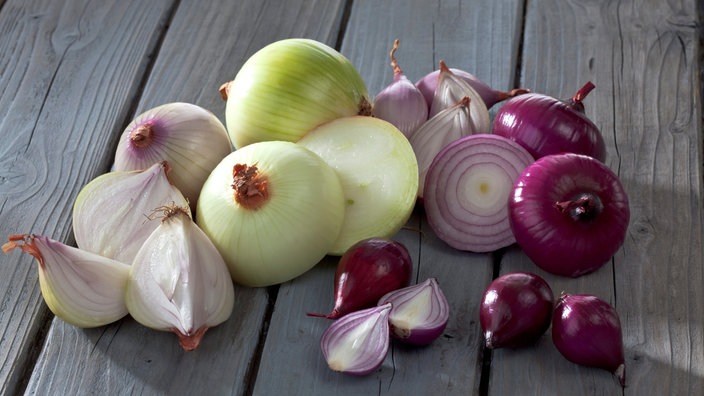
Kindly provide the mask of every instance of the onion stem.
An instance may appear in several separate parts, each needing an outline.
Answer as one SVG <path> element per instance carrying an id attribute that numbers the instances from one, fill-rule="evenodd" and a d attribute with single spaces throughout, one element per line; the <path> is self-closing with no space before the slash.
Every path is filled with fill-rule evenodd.
<path id="1" fill-rule="evenodd" d="M 603 204 L 600 198 L 596 195 L 592 193 L 582 193 L 571 200 L 556 202 L 555 206 L 560 212 L 568 215 L 576 221 L 586 222 L 595 219 L 603 210 Z"/>
<path id="2" fill-rule="evenodd" d="M 234 191 L 234 197 L 235 201 L 246 209 L 255 210 L 262 206 L 268 199 L 268 178 L 259 171 L 256 165 L 250 166 L 246 164 L 236 164 L 233 168 L 233 182 L 231 186 Z"/>
<path id="3" fill-rule="evenodd" d="M 575 109 L 581 112 L 584 112 L 584 106 L 582 102 L 586 97 L 596 86 L 589 80 L 583 87 L 578 90 L 570 100 L 568 104 Z"/>
<path id="4" fill-rule="evenodd" d="M 154 139 L 153 133 L 154 131 L 154 126 L 152 122 L 146 122 L 138 126 L 130 132 L 130 141 L 133 143 L 134 147 L 141 148 L 149 147 Z"/>

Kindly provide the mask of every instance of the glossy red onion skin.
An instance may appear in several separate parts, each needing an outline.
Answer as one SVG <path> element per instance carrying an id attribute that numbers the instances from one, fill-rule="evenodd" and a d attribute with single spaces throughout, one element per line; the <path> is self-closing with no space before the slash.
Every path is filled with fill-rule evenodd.
<path id="1" fill-rule="evenodd" d="M 516 348 L 534 343 L 543 335 L 550 326 L 554 300 L 554 296 L 551 288 L 543 278 L 535 274 L 526 272 L 511 272 L 500 276 L 490 283 L 484 292 L 480 307 L 480 324 L 484 333 L 486 347 L 491 349 L 502 348 Z"/>
<path id="2" fill-rule="evenodd" d="M 328 314 L 308 313 L 309 316 L 321 316 L 330 319 L 336 319 L 348 313 L 377 305 L 380 298 L 388 292 L 408 286 L 411 281 L 413 265 L 410 255 L 406 247 L 399 242 L 382 238 L 370 238 L 358 242 L 349 248 L 342 256 L 337 266 L 334 281 L 334 291 L 335 301 L 333 310 Z"/>
<path id="3" fill-rule="evenodd" d="M 539 267 L 555 275 L 576 277 L 595 271 L 611 259 L 624 242 L 630 217 L 629 201 L 618 177 L 605 165 L 592 157 L 571 153 L 544 156 L 526 168 L 516 182 L 513 194 L 509 200 L 509 222 L 517 243 L 528 257 Z M 601 200 L 604 209 L 591 220 L 577 220 L 559 210 L 554 204 L 570 200 L 582 193 L 592 193 Z"/>
<path id="4" fill-rule="evenodd" d="M 606 150 L 603 138 L 597 126 L 584 114 L 582 105 L 574 106 L 568 101 L 562 101 L 544 94 L 530 93 L 512 98 L 503 103 L 493 121 L 492 132 L 516 141 L 525 147 L 535 159 L 551 154 L 570 152 L 592 156 L 604 163 L 606 156 Z"/>
<path id="5" fill-rule="evenodd" d="M 490 108 L 497 103 L 512 97 L 530 92 L 526 89 L 518 89 L 506 92 L 495 90 L 472 74 L 463 70 L 454 68 L 450 68 L 451 72 L 466 81 L 471 87 L 475 89 L 485 103 L 486 107 Z M 430 109 L 437 86 L 440 70 L 436 70 L 425 75 L 415 83 L 416 86 L 423 95 Z"/>
<path id="6" fill-rule="evenodd" d="M 624 350 L 621 325 L 617 311 L 605 301 L 595 296 L 586 294 L 562 294 L 555 305 L 552 322 L 552 337 L 554 345 L 565 358 L 577 364 L 605 369 L 616 375 L 621 385 L 625 387 L 625 365 Z"/>
<path id="7" fill-rule="evenodd" d="M 430 278 L 421 284 L 410 286 L 392 291 L 383 296 L 378 303 L 380 305 L 391 303 L 393 307 L 389 318 L 392 336 L 401 341 L 408 344 L 422 346 L 428 345 L 441 336 L 445 329 L 449 320 L 449 304 L 445 296 L 435 278 Z M 412 300 L 412 295 L 419 290 L 411 290 L 415 287 L 430 287 L 437 300 L 433 301 L 438 305 L 431 307 L 436 310 L 434 312 L 432 323 L 425 323 L 424 325 L 411 328 L 407 326 L 400 326 L 394 322 L 393 317 L 394 309 L 407 301 Z"/>

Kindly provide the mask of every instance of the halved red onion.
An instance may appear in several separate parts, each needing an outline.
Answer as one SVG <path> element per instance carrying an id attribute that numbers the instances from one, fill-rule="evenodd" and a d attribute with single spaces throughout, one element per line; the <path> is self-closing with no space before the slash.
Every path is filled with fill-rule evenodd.
<path id="1" fill-rule="evenodd" d="M 514 243 L 515 239 L 509 225 L 507 204 L 515 181 L 521 173 L 533 160 L 530 154 L 517 143 L 503 137 L 489 134 L 476 134 L 459 139 L 448 145 L 438 154 L 429 167 L 424 186 L 423 203 L 429 224 L 439 238 L 452 247 L 460 250 L 478 252 L 487 252 L 496 250 Z"/>
<path id="2" fill-rule="evenodd" d="M 480 324 L 484 333 L 486 348 L 520 347 L 537 341 L 550 326 L 554 300 L 554 296 L 551 288 L 543 278 L 535 274 L 526 272 L 510 272 L 500 276 L 491 282 L 484 292 L 480 307 Z"/>
<path id="3" fill-rule="evenodd" d="M 585 294 L 572 294 L 562 293 L 554 309 L 552 324 L 552 337 L 554 345 L 563 356 L 574 363 L 586 366 L 600 368 L 607 370 L 616 376 L 623 388 L 626 380 L 624 350 L 621 325 L 618 314 L 614 307 L 605 301 L 593 295 Z"/>
<path id="4" fill-rule="evenodd" d="M 422 283 L 396 290 L 388 293 L 379 300 L 379 305 L 390 303 L 392 304 L 389 320 L 392 336 L 403 342 L 415 345 L 428 345 L 440 336 L 444 331 L 449 319 L 449 304 L 444 294 L 440 288 L 436 278 L 429 278 Z"/>
<path id="5" fill-rule="evenodd" d="M 333 322 L 323 333 L 320 344 L 323 355 L 329 367 L 334 371 L 357 375 L 366 375 L 380 367 L 388 351 L 390 342 L 389 333 L 389 314 L 391 310 L 391 303 L 385 304 L 353 312 L 346 315 Z"/>
<path id="6" fill-rule="evenodd" d="M 528 257 L 542 269 L 556 275 L 575 277 L 595 271 L 609 261 L 624 242 L 630 215 L 628 198 L 617 175 L 604 164 L 593 157 L 571 153 L 544 156 L 525 169 L 516 182 L 509 204 L 509 217 L 511 228 L 518 244 Z"/>

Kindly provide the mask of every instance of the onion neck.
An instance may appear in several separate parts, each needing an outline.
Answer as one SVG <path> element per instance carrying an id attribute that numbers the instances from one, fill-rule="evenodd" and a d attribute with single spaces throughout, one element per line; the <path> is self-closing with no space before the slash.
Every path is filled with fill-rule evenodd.
<path id="1" fill-rule="evenodd" d="M 584 113 L 585 109 L 582 102 L 587 96 L 596 86 L 589 80 L 584 86 L 577 91 L 574 95 L 567 103 L 568 106 L 579 112 Z"/>
<path id="2" fill-rule="evenodd" d="M 255 210 L 264 205 L 269 198 L 268 184 L 269 180 L 267 176 L 261 173 L 255 165 L 237 164 L 233 166 L 233 182 L 231 186 L 234 191 L 234 200 L 245 209 Z"/>
<path id="3" fill-rule="evenodd" d="M 129 135 L 129 139 L 133 146 L 139 148 L 144 148 L 150 146 L 154 140 L 154 126 L 152 122 L 146 122 L 137 126 L 131 131 Z"/>
<path id="4" fill-rule="evenodd" d="M 602 213 L 604 208 L 601 199 L 596 195 L 592 193 L 581 193 L 570 200 L 558 202 L 555 203 L 555 207 L 562 213 L 579 222 L 588 222 L 598 217 Z"/>

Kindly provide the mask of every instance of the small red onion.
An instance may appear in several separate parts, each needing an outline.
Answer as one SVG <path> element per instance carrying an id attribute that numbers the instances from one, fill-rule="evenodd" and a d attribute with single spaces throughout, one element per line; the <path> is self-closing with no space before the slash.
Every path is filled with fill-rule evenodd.
<path id="1" fill-rule="evenodd" d="M 485 134 L 477 134 L 462 138 L 446 146 L 436 157 L 430 166 L 426 177 L 423 198 L 423 203 L 429 224 L 440 239 L 456 249 L 477 252 L 490 252 L 514 243 L 515 239 L 509 225 L 507 203 L 512 192 L 514 183 L 523 169 L 533 161 L 529 153 L 517 143 L 500 136 Z"/>
<path id="2" fill-rule="evenodd" d="M 396 39 L 390 53 L 391 63 L 394 73 L 393 78 L 393 82 L 383 89 L 374 99 L 372 111 L 372 115 L 389 122 L 395 126 L 408 138 L 412 133 L 428 119 L 428 107 L 422 94 L 415 85 L 415 84 L 408 79 L 398 64 L 395 56 L 395 52 L 398 48 L 400 40 Z"/>
<path id="3" fill-rule="evenodd" d="M 376 305 L 379 299 L 387 293 L 394 290 L 408 286 L 411 280 L 412 272 L 412 260 L 408 251 L 404 245 L 399 242 L 382 238 L 370 238 L 358 242 L 349 248 L 342 256 L 336 269 L 334 293 L 335 297 L 335 304 L 333 310 L 328 314 L 306 313 L 310 316 L 325 317 L 329 319 L 337 319 L 348 313 Z"/>
<path id="4" fill-rule="evenodd" d="M 328 327 L 323 334 L 320 343 L 323 355 L 329 367 L 334 371 L 355 375 L 366 375 L 379 368 L 383 362 L 388 351 L 390 342 L 389 333 L 389 314 L 391 310 L 391 303 L 352 312 L 343 316 Z"/>
<path id="5" fill-rule="evenodd" d="M 486 348 L 520 347 L 537 341 L 549 327 L 553 308 L 554 296 L 551 288 L 543 278 L 535 274 L 526 272 L 511 272 L 500 276 L 491 282 L 484 292 L 480 307 L 480 324 L 484 333 Z"/>
<path id="6" fill-rule="evenodd" d="M 509 217 L 511 228 L 518 244 L 528 257 L 542 269 L 556 275 L 575 277 L 597 270 L 612 257 L 624 242 L 630 215 L 628 198 L 617 176 L 605 165 L 592 157 L 571 153 L 543 156 L 524 170 L 516 182 L 514 190 L 509 202 Z"/>
<path id="7" fill-rule="evenodd" d="M 614 374 L 623 388 L 626 380 L 624 350 L 621 325 L 617 311 L 607 302 L 595 296 L 586 294 L 567 294 L 563 293 L 559 298 L 554 310 L 552 322 L 552 337 L 554 345 L 565 358 L 577 364 L 604 369 Z"/>
<path id="8" fill-rule="evenodd" d="M 497 103 L 522 94 L 529 93 L 530 90 L 523 88 L 513 89 L 507 92 L 493 89 L 474 75 L 464 70 L 454 68 L 450 68 L 450 71 L 471 85 L 477 92 L 483 100 L 487 108 L 490 108 Z M 415 84 L 422 93 L 429 107 L 431 106 L 435 92 L 437 87 L 440 70 L 438 69 L 426 75 L 417 81 Z"/>
<path id="9" fill-rule="evenodd" d="M 391 303 L 392 307 L 389 318 L 392 334 L 396 339 L 409 344 L 418 345 L 428 345 L 442 334 L 449 320 L 449 304 L 444 294 L 440 288 L 436 278 L 429 278 L 422 283 L 396 290 L 388 293 L 379 300 L 379 305 Z"/>
<path id="10" fill-rule="evenodd" d="M 495 116 L 492 128 L 493 133 L 515 140 L 522 145 L 537 159 L 546 155 L 567 152 L 589 155 L 604 163 L 606 156 L 606 150 L 603 138 L 598 128 L 584 113 L 584 106 L 582 102 L 589 92 L 594 88 L 594 84 L 587 82 L 570 100 L 562 101 L 547 95 L 532 93 L 518 96 L 505 102 Z"/>

